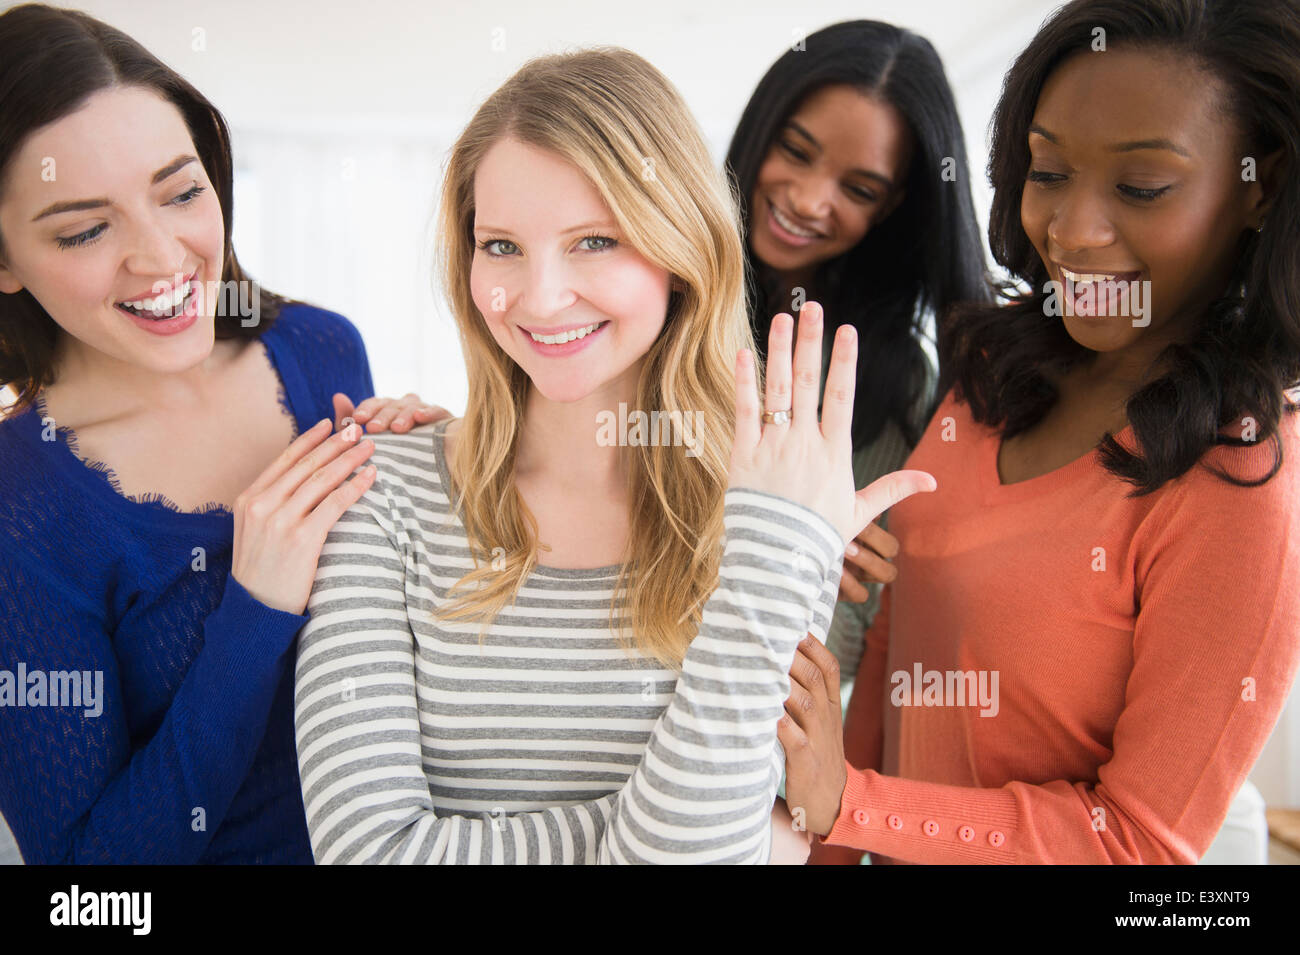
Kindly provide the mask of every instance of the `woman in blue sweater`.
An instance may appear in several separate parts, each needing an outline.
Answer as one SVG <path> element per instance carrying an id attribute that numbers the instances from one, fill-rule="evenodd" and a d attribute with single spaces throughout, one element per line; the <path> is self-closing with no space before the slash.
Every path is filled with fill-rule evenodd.
<path id="1" fill-rule="evenodd" d="M 193 87 L 125 35 L 81 13 L 27 5 L 0 15 L 0 380 L 19 394 L 0 425 L 0 809 L 28 863 L 311 863 L 293 746 L 291 654 L 326 533 L 371 482 L 373 468 L 347 479 L 374 448 L 350 423 L 401 430 L 442 416 L 412 396 L 399 403 L 375 399 L 363 343 L 345 317 L 264 293 L 244 275 L 231 249 L 231 160 L 226 122 Z"/>

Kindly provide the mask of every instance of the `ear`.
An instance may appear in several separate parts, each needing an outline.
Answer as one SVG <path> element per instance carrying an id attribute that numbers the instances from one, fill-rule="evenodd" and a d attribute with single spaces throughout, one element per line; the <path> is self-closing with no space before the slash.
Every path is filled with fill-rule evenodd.
<path id="1" fill-rule="evenodd" d="M 1256 168 L 1254 181 L 1248 184 L 1247 195 L 1247 226 L 1252 229 L 1260 229 L 1281 188 L 1282 176 L 1285 171 L 1282 161 L 1283 153 L 1280 147 L 1272 153 L 1259 159 Z"/>
<path id="2" fill-rule="evenodd" d="M 0 262 L 0 293 L 9 294 L 13 294 L 22 290 L 24 286 L 13 273 L 6 268 L 3 262 Z"/>

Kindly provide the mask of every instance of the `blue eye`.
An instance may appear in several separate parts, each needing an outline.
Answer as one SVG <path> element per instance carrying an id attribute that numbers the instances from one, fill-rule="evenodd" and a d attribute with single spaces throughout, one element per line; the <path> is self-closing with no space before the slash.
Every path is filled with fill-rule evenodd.
<path id="1" fill-rule="evenodd" d="M 56 241 L 60 249 L 67 249 L 86 245 L 98 239 L 107 227 L 107 223 L 102 223 L 87 231 L 71 237 L 57 237 Z"/>

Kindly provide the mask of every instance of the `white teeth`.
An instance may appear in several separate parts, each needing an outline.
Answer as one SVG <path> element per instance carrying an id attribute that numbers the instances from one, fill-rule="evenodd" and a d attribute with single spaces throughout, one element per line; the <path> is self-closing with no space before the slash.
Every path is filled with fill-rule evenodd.
<path id="1" fill-rule="evenodd" d="M 561 344 L 584 337 L 598 329 L 603 322 L 597 322 L 583 328 L 575 329 L 555 335 L 540 335 L 530 331 L 529 333 L 536 342 L 547 344 Z"/>
<path id="2" fill-rule="evenodd" d="M 1062 274 L 1067 280 L 1076 284 L 1081 284 L 1094 283 L 1108 281 L 1114 281 L 1118 278 L 1116 274 L 1085 273 L 1074 273 L 1063 267 L 1061 269 Z"/>
<path id="3" fill-rule="evenodd" d="M 788 220 L 774 204 L 771 207 L 774 216 L 781 227 L 792 234 L 802 237 L 814 238 L 819 235 L 815 232 L 811 231 L 796 225 Z"/>
<path id="4" fill-rule="evenodd" d="M 162 313 L 172 311 L 182 303 L 189 293 L 193 283 L 188 282 L 169 293 L 161 294 L 155 298 L 141 300 L 137 302 L 124 302 L 120 304 L 134 311 L 145 313 Z"/>

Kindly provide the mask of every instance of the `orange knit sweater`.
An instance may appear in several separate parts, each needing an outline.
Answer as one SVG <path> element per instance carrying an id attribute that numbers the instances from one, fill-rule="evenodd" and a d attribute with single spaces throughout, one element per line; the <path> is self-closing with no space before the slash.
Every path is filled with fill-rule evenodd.
<path id="1" fill-rule="evenodd" d="M 1300 417 L 1283 417 L 1283 469 L 1261 488 L 1234 487 L 1200 466 L 1148 496 L 1128 497 L 1131 487 L 1103 469 L 1096 451 L 1038 478 L 1003 486 L 996 467 L 1000 440 L 949 393 L 906 466 L 932 472 L 939 490 L 895 505 L 889 520 L 901 546 L 884 635 L 871 628 L 846 726 L 849 775 L 837 821 L 824 842 L 873 851 L 879 860 L 924 863 L 1193 863 L 1206 851 L 1281 712 L 1300 659 Z M 1215 448 L 1202 460 L 1256 478 L 1273 462 L 1270 442 L 1243 449 Z M 1132 431 L 1116 436 L 1132 450 Z"/>

